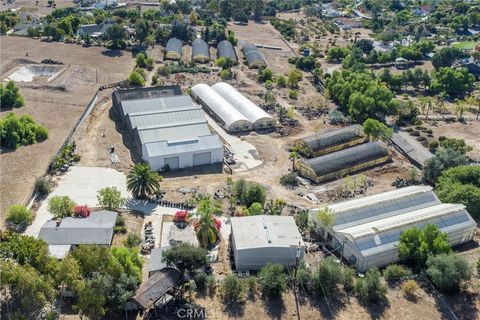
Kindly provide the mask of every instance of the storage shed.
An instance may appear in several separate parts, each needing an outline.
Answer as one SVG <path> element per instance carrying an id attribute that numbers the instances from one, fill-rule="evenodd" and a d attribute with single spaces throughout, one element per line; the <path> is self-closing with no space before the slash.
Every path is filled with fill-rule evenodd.
<path id="1" fill-rule="evenodd" d="M 336 179 L 355 172 L 384 163 L 390 160 L 390 151 L 383 143 L 376 141 L 363 144 L 314 158 L 296 162 L 295 169 L 303 176 L 317 183 L 330 180 Z"/>
<path id="2" fill-rule="evenodd" d="M 228 132 L 235 132 L 247 130 L 252 130 L 252 123 L 241 113 L 213 89 L 209 86 L 205 84 L 197 84 L 191 88 L 191 95 L 196 102 L 202 105 L 207 112 Z"/>
<path id="3" fill-rule="evenodd" d="M 229 41 L 226 40 L 220 41 L 217 46 L 217 57 L 219 58 L 223 57 L 225 58 L 229 58 L 236 64 L 238 63 L 238 59 L 233 46 Z"/>
<path id="4" fill-rule="evenodd" d="M 258 216 L 235 217 L 231 218 L 231 241 L 236 270 L 259 270 L 270 262 L 292 267 L 295 263 L 297 255 L 299 253 L 299 260 L 303 260 L 305 248 L 304 243 L 293 218 L 289 216 L 256 215 Z"/>
<path id="5" fill-rule="evenodd" d="M 247 98 L 237 90 L 226 82 L 220 82 L 213 85 L 212 88 L 221 96 L 248 119 L 252 124 L 254 129 L 264 129 L 273 127 L 275 124 L 273 119 L 270 115 L 257 105 Z"/>
<path id="6" fill-rule="evenodd" d="M 398 261 L 398 246 L 401 232 L 413 227 L 423 228 L 428 224 L 434 224 L 443 232 L 447 233 L 449 241 L 452 246 L 472 240 L 476 229 L 476 224 L 463 205 L 441 203 L 430 186 L 411 186 L 366 197 L 343 202 L 327 206 L 334 212 L 336 222 L 328 236 L 330 248 L 340 253 L 360 271 L 364 272 L 373 267 L 382 267 Z M 312 210 L 310 216 L 317 225 L 316 210 Z"/>
<path id="7" fill-rule="evenodd" d="M 242 51 L 247 61 L 248 67 L 251 68 L 260 68 L 265 67 L 267 66 L 266 61 L 263 55 L 258 48 L 254 45 L 249 43 L 245 43 L 242 47 Z"/>
<path id="8" fill-rule="evenodd" d="M 318 157 L 318 156 L 334 152 L 363 143 L 368 139 L 363 133 L 362 127 L 359 125 L 352 125 L 344 128 L 336 129 L 326 132 L 321 132 L 299 139 L 294 142 L 294 145 L 301 155 L 307 158 Z"/>
<path id="9" fill-rule="evenodd" d="M 180 60 L 182 56 L 183 42 L 180 40 L 176 38 L 170 38 L 167 42 L 165 49 L 165 59 L 168 60 Z"/>
<path id="10" fill-rule="evenodd" d="M 192 46 L 192 61 L 199 63 L 206 63 L 210 60 L 209 49 L 208 45 L 203 39 L 199 38 L 198 38 L 193 41 Z"/>

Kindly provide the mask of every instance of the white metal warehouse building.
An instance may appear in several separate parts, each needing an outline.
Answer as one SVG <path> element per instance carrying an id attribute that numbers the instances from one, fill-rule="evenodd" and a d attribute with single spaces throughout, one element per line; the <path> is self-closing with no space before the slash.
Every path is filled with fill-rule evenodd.
<path id="1" fill-rule="evenodd" d="M 134 141 L 138 152 L 144 161 L 148 162 L 154 170 L 178 169 L 182 168 L 223 162 L 223 146 L 218 136 L 210 132 L 204 113 L 201 107 L 193 103 L 189 96 L 176 95 L 174 96 L 133 99 L 118 102 L 117 113 L 123 118 L 123 122 Z"/>
<path id="2" fill-rule="evenodd" d="M 303 240 L 292 216 L 256 215 L 258 216 L 235 217 L 231 218 L 231 242 L 234 258 L 236 270 L 258 270 L 270 263 L 275 263 L 290 266 L 294 265 L 297 257 L 297 251 L 299 251 L 299 260 L 303 259 L 305 249 Z"/>
<path id="3" fill-rule="evenodd" d="M 274 121 L 271 115 L 270 115 L 261 108 L 246 97 L 236 89 L 232 86 L 224 82 L 220 82 L 213 85 L 212 88 L 221 96 L 227 101 L 250 121 L 254 129 L 261 129 L 270 128 L 274 126 Z"/>
<path id="4" fill-rule="evenodd" d="M 413 227 L 423 228 L 426 224 L 434 224 L 443 232 L 447 233 L 451 246 L 456 245 L 473 240 L 476 227 L 476 223 L 462 205 L 441 203 L 430 186 L 411 186 L 383 193 L 339 203 L 328 206 L 334 213 L 336 220 L 333 231 L 328 233 L 328 237 L 331 247 L 339 252 L 343 252 L 343 257 L 356 266 L 359 271 L 363 272 L 372 267 L 381 267 L 399 261 L 397 246 L 402 232 Z M 311 219 L 317 224 L 316 210 L 311 210 Z"/>

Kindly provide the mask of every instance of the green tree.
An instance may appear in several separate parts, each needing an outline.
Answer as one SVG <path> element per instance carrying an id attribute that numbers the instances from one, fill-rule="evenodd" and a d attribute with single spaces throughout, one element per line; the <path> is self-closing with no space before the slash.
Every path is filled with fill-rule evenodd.
<path id="1" fill-rule="evenodd" d="M 473 90 L 473 86 L 475 81 L 475 78 L 467 69 L 463 68 L 454 69 L 450 67 L 443 67 L 438 71 L 433 73 L 433 79 L 431 87 L 432 90 L 437 93 L 444 92 L 449 95 L 463 95 Z"/>
<path id="2" fill-rule="evenodd" d="M 135 57 L 136 63 L 136 67 L 145 68 L 146 66 L 146 55 L 143 53 L 138 53 Z"/>
<path id="3" fill-rule="evenodd" d="M 363 124 L 363 130 L 366 135 L 369 136 L 370 139 L 375 140 L 381 139 L 382 140 L 387 141 L 391 139 L 393 134 L 393 129 L 389 127 L 383 123 L 375 119 L 370 119 L 365 120 Z"/>
<path id="4" fill-rule="evenodd" d="M 137 86 L 141 87 L 145 86 L 146 81 L 145 80 L 143 76 L 137 71 L 132 71 L 128 79 L 131 84 Z"/>
<path id="5" fill-rule="evenodd" d="M 244 285 L 242 281 L 238 277 L 234 275 L 227 275 L 222 281 L 220 288 L 220 292 L 223 299 L 227 304 L 230 303 L 237 302 L 241 300 L 244 292 Z"/>
<path id="6" fill-rule="evenodd" d="M 33 215 L 32 212 L 28 208 L 23 205 L 17 204 L 18 205 L 13 205 L 8 208 L 7 210 L 6 221 L 17 225 L 24 222 L 30 225 L 33 219 Z"/>
<path id="7" fill-rule="evenodd" d="M 43 141 L 48 138 L 48 130 L 44 127 L 36 123 L 30 115 L 26 114 L 18 116 L 15 113 L 9 112 L 6 117 L 0 118 L 0 143 L 3 147 L 15 149 L 20 146 L 32 144 Z"/>
<path id="8" fill-rule="evenodd" d="M 234 13 L 232 18 L 234 19 L 232 20 L 242 23 L 248 23 L 248 17 L 246 13 L 242 11 L 241 11 Z"/>
<path id="9" fill-rule="evenodd" d="M 333 47 L 329 49 L 327 56 L 327 60 L 330 62 L 338 62 L 336 63 L 343 61 L 344 58 L 349 54 L 349 50 L 347 48 L 339 47 Z"/>
<path id="10" fill-rule="evenodd" d="M 14 82 L 10 80 L 6 86 L 0 83 L 0 105 L 1 109 L 19 108 L 25 105 L 25 102 L 23 97 L 20 93 L 19 87 Z"/>
<path id="11" fill-rule="evenodd" d="M 150 165 L 147 163 L 137 163 L 133 168 L 127 175 L 127 190 L 132 193 L 135 198 L 145 199 L 152 195 L 156 194 L 157 191 L 160 190 L 160 184 L 161 176 L 150 168 Z"/>
<path id="12" fill-rule="evenodd" d="M 205 250 L 194 246 L 190 244 L 186 243 L 181 243 L 172 247 L 164 252 L 163 257 L 163 261 L 169 266 L 175 267 L 183 273 L 188 272 L 191 274 L 196 270 L 206 267 L 208 264 Z"/>
<path id="13" fill-rule="evenodd" d="M 139 254 L 139 252 L 137 248 L 132 249 L 124 247 L 112 247 L 110 250 L 110 254 L 112 258 L 112 263 L 119 263 L 122 267 L 122 272 L 129 276 L 134 276 L 137 282 L 137 284 L 141 282 L 142 278 L 142 268 L 143 262 Z"/>
<path id="14" fill-rule="evenodd" d="M 355 291 L 359 300 L 363 303 L 367 304 L 371 303 L 375 303 L 384 299 L 387 292 L 387 287 L 382 280 L 380 271 L 376 268 L 373 268 L 367 271 L 365 278 L 357 280 L 355 284 Z"/>
<path id="15" fill-rule="evenodd" d="M 288 73 L 287 84 L 288 86 L 292 88 L 297 88 L 298 86 L 298 84 L 303 78 L 302 72 L 297 69 L 293 69 Z"/>
<path id="16" fill-rule="evenodd" d="M 325 239 L 328 233 L 332 228 L 335 224 L 336 220 L 335 217 L 335 213 L 331 209 L 327 207 L 322 207 L 324 208 L 319 209 L 317 213 L 316 214 L 317 226 L 318 227 L 321 234 Z"/>
<path id="17" fill-rule="evenodd" d="M 37 269 L 43 269 L 45 266 L 48 259 L 48 245 L 43 240 L 35 239 L 34 237 L 17 234 L 3 233 L 0 239 L 0 258 L 4 260 L 10 260 L 15 261 L 22 265 L 30 265 Z"/>
<path id="18" fill-rule="evenodd" d="M 258 81 L 263 83 L 264 82 L 273 80 L 273 73 L 271 69 L 269 68 L 260 68 L 258 74 Z"/>
<path id="19" fill-rule="evenodd" d="M 408 264 L 413 266 L 418 269 L 423 267 L 429 255 L 436 255 L 442 253 L 448 253 L 452 250 L 448 241 L 448 237 L 446 233 L 442 233 L 436 225 L 428 224 L 422 229 L 415 227 L 403 231 L 400 236 L 400 242 L 398 247 L 399 253 L 399 258 Z"/>
<path id="20" fill-rule="evenodd" d="M 280 75 L 276 77 L 276 85 L 281 88 L 282 88 L 286 87 L 287 81 L 286 77 L 282 75 Z"/>
<path id="21" fill-rule="evenodd" d="M 62 218 L 71 216 L 73 214 L 73 210 L 76 204 L 76 203 L 67 196 L 52 196 L 48 201 L 48 210 L 54 217 L 55 218 Z"/>
<path id="22" fill-rule="evenodd" d="M 314 274 L 312 278 L 313 286 L 316 293 L 320 296 L 326 295 L 329 296 L 333 295 L 336 292 L 338 285 L 342 283 L 342 270 L 339 264 L 336 262 L 334 257 L 329 257 L 324 259 L 318 264 L 318 268 Z"/>
<path id="23" fill-rule="evenodd" d="M 278 264 L 268 264 L 260 270 L 258 276 L 260 285 L 263 295 L 267 297 L 272 298 L 280 297 L 287 288 L 287 282 L 283 266 Z"/>
<path id="24" fill-rule="evenodd" d="M 144 19 L 138 19 L 135 25 L 135 34 L 141 45 L 144 41 L 145 41 L 149 34 L 149 27 L 147 23 Z"/>
<path id="25" fill-rule="evenodd" d="M 119 24 L 113 24 L 112 26 L 108 27 L 103 36 L 105 40 L 110 41 L 112 45 L 110 45 L 112 49 L 120 49 L 124 47 L 125 45 L 125 41 L 127 37 L 126 30 Z"/>
<path id="26" fill-rule="evenodd" d="M 455 61 L 464 57 L 465 55 L 460 49 L 452 47 L 445 47 L 436 52 L 432 58 L 432 63 L 435 68 L 435 69 L 439 70 L 440 68 L 447 67 L 451 67 Z"/>
<path id="27" fill-rule="evenodd" d="M 241 200 L 242 198 L 242 203 L 249 207 L 254 203 L 259 203 L 263 205 L 265 203 L 266 199 L 266 192 L 264 186 L 260 184 L 256 183 L 249 183 L 246 188 L 245 191 L 242 195 Z"/>
<path id="28" fill-rule="evenodd" d="M 391 264 L 386 267 L 383 272 L 383 275 L 386 281 L 399 281 L 406 277 L 411 275 L 412 274 L 411 270 L 401 265 L 397 264 Z"/>
<path id="29" fill-rule="evenodd" d="M 473 150 L 473 147 L 466 144 L 464 139 L 458 138 L 441 138 L 443 139 L 439 139 L 440 143 L 440 146 L 444 148 L 445 149 L 449 149 L 460 152 L 460 153 L 465 154 Z"/>
<path id="30" fill-rule="evenodd" d="M 294 217 L 295 221 L 296 224 L 299 229 L 304 232 L 308 229 L 309 225 L 309 212 L 307 211 L 301 211 Z"/>
<path id="31" fill-rule="evenodd" d="M 99 206 L 107 210 L 116 211 L 121 208 L 124 204 L 126 200 L 118 189 L 117 187 L 107 187 L 101 189 L 97 191 L 97 199 Z"/>
<path id="32" fill-rule="evenodd" d="M 423 170 L 423 177 L 426 182 L 433 184 L 435 184 L 440 176 L 444 170 L 454 167 L 467 164 L 468 160 L 465 155 L 458 151 L 450 149 L 441 149 L 436 152 L 434 157 L 426 161 Z"/>
<path id="33" fill-rule="evenodd" d="M 105 247 L 93 245 L 79 245 L 71 254 L 75 259 L 80 267 L 81 274 L 86 277 L 91 277 L 95 273 L 102 273 L 106 272 L 109 268 L 110 262 L 110 258 L 109 249 Z"/>
<path id="34" fill-rule="evenodd" d="M 255 202 L 254 203 L 253 202 L 249 208 L 248 208 L 250 215 L 262 215 L 264 212 L 263 205 L 261 203 Z"/>
<path id="35" fill-rule="evenodd" d="M 458 291 L 459 287 L 462 282 L 470 279 L 471 275 L 471 270 L 465 258 L 459 255 L 453 254 L 441 254 L 436 256 L 430 256 L 427 261 L 427 273 L 431 279 L 433 284 L 442 292 L 450 293 Z"/>
<path id="36" fill-rule="evenodd" d="M 216 243 L 218 236 L 218 231 L 216 227 L 215 220 L 213 214 L 217 211 L 217 207 L 215 201 L 210 197 L 205 197 L 198 201 L 197 212 L 198 216 L 199 214 L 198 224 L 196 229 L 197 237 L 202 248 L 206 248 Z"/>

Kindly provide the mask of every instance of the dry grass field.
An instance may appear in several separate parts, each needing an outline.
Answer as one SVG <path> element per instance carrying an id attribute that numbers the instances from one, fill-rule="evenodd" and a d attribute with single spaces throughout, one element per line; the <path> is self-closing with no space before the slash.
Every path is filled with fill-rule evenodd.
<path id="1" fill-rule="evenodd" d="M 19 148 L 15 151 L 3 152 L 0 156 L 1 167 L 0 210 L 2 216 L 8 206 L 17 203 L 25 203 L 29 198 L 33 190 L 35 179 L 44 174 L 50 161 L 66 137 L 77 121 L 95 92 L 101 85 L 119 81 L 125 79 L 133 68 L 134 62 L 130 52 L 124 52 L 120 55 L 113 55 L 104 48 L 94 47 L 86 48 L 79 46 L 60 43 L 50 43 L 26 38 L 1 36 L 1 53 L 0 58 L 1 64 L 0 79 L 4 79 L 24 65 L 29 64 L 38 64 L 44 59 L 53 59 L 64 63 L 64 70 L 54 79 L 48 82 L 44 77 L 34 78 L 33 82 L 23 82 L 17 83 L 26 102 L 25 107 L 12 111 L 19 114 L 29 113 L 35 120 L 49 129 L 49 138 L 42 143 Z M 9 111 L 2 110 L 0 115 L 5 116 Z"/>

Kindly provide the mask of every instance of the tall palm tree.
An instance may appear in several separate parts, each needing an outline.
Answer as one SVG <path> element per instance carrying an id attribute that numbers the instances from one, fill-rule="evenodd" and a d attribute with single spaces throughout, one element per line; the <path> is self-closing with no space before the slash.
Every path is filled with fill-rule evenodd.
<path id="1" fill-rule="evenodd" d="M 215 222 L 214 213 L 218 212 L 219 207 L 217 203 L 209 196 L 203 198 L 199 200 L 197 207 L 197 215 L 200 215 L 196 228 L 197 236 L 201 247 L 206 248 L 210 245 L 215 243 L 217 239 L 218 235 L 218 230 Z"/>
<path id="2" fill-rule="evenodd" d="M 127 190 L 131 192 L 135 198 L 145 199 L 149 196 L 154 194 L 160 190 L 160 182 L 162 178 L 158 173 L 152 170 L 149 164 L 145 163 L 137 163 L 133 168 L 127 175 Z"/>

